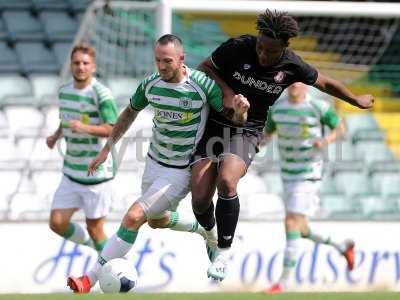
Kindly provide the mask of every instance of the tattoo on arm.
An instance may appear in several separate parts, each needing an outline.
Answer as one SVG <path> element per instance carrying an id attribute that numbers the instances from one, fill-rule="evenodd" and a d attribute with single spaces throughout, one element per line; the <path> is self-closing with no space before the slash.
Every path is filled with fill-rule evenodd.
<path id="1" fill-rule="evenodd" d="M 107 147 L 110 149 L 114 146 L 129 128 L 134 120 L 135 120 L 139 112 L 139 111 L 134 110 L 129 104 L 119 116 L 117 121 L 113 127 L 111 134 L 107 141 Z"/>

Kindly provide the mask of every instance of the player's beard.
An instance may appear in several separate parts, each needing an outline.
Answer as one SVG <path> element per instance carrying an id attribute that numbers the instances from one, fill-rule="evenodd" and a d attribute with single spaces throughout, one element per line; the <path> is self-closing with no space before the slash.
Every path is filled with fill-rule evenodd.
<path id="1" fill-rule="evenodd" d="M 179 72 L 180 69 L 178 68 L 176 69 L 171 71 L 166 74 L 166 76 L 161 75 L 161 76 L 163 80 L 163 81 L 167 82 L 171 82 L 175 80 L 178 76 Z"/>

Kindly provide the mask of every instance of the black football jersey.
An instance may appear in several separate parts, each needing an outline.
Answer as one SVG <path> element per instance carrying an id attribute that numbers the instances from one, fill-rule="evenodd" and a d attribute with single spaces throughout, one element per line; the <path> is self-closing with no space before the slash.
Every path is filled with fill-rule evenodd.
<path id="1" fill-rule="evenodd" d="M 286 49 L 279 61 L 274 65 L 266 67 L 260 66 L 256 51 L 256 46 L 257 36 L 244 35 L 237 38 L 231 38 L 219 46 L 212 54 L 211 58 L 214 65 L 217 68 L 219 76 L 232 88 L 235 93 L 244 95 L 248 100 L 250 104 L 247 121 L 243 127 L 252 130 L 262 130 L 266 120 L 268 109 L 278 98 L 285 89 L 294 82 L 302 82 L 308 85 L 312 85 L 316 82 L 318 75 L 317 70 L 305 62 L 290 49 Z M 228 120 L 211 110 L 209 118 L 230 126 L 236 126 Z"/>

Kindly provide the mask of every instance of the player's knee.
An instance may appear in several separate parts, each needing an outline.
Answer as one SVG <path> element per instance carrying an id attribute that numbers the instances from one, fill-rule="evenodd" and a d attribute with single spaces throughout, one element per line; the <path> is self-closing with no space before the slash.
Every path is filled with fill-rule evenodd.
<path id="1" fill-rule="evenodd" d="M 146 222 L 146 217 L 144 213 L 144 212 L 137 210 L 129 210 L 125 216 L 123 222 L 126 227 L 127 225 L 127 228 L 135 228 L 139 227 L 144 223 Z"/>
<path id="2" fill-rule="evenodd" d="M 288 215 L 285 219 L 285 224 L 286 230 L 295 231 L 299 231 L 301 226 L 301 225 L 297 218 L 293 217 L 295 216 Z"/>
<path id="3" fill-rule="evenodd" d="M 68 226 L 68 223 L 61 222 L 53 219 L 50 219 L 49 226 L 50 229 L 54 232 L 59 235 L 63 235 L 67 230 Z"/>
<path id="4" fill-rule="evenodd" d="M 231 176 L 223 175 L 219 177 L 218 178 L 218 184 L 217 182 L 218 192 L 219 194 L 227 197 L 231 197 L 236 195 L 237 193 L 237 180 Z"/>

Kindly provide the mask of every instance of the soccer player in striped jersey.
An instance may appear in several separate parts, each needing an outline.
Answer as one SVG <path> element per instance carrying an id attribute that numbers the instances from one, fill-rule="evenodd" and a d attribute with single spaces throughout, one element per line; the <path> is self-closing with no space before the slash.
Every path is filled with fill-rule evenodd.
<path id="1" fill-rule="evenodd" d="M 222 114 L 237 124 L 243 124 L 246 120 L 249 104 L 246 98 L 241 95 L 235 96 L 233 109 L 228 109 L 223 106 L 221 90 L 215 82 L 200 71 L 193 70 L 184 65 L 184 53 L 181 40 L 174 35 L 168 34 L 159 38 L 156 43 L 154 53 L 158 72 L 144 79 L 138 87 L 130 102 L 129 106 L 123 111 L 114 127 L 107 144 L 89 166 L 89 174 L 95 174 L 95 170 L 105 161 L 112 148 L 127 130 L 141 110 L 150 105 L 154 111 L 152 135 L 144 173 L 142 179 L 142 196 L 134 202 L 125 215 L 117 232 L 107 242 L 94 268 L 85 275 L 78 278 L 72 276 L 68 277 L 68 284 L 73 291 L 79 293 L 87 293 L 97 281 L 100 268 L 109 260 L 126 255 L 133 245 L 137 237 L 140 227 L 147 222 L 153 228 L 169 228 L 173 230 L 199 233 L 205 238 L 208 252 L 209 260 L 213 260 L 216 247 L 216 234 L 211 231 L 206 232 L 197 222 L 193 215 L 185 217 L 176 211 L 178 204 L 190 191 L 190 174 L 189 161 L 197 143 L 202 136 L 210 107 L 216 112 Z"/>
<path id="2" fill-rule="evenodd" d="M 87 44 L 79 44 L 74 47 L 71 53 L 71 65 L 72 81 L 62 86 L 59 91 L 59 107 L 61 123 L 55 133 L 47 138 L 46 143 L 49 148 L 53 149 L 59 139 L 64 137 L 66 141 L 66 152 L 64 157 L 63 174 L 60 184 L 55 193 L 52 205 L 49 225 L 52 231 L 65 238 L 76 243 L 90 246 L 100 252 L 104 246 L 106 237 L 103 226 L 112 201 L 112 192 L 111 181 L 114 177 L 114 164 L 111 156 L 107 161 L 92 178 L 88 178 L 86 174 L 89 163 L 99 152 L 106 142 L 105 138 L 109 136 L 117 119 L 117 110 L 115 102 L 110 90 L 98 81 L 94 76 L 96 69 L 96 50 Z M 78 209 L 83 209 L 86 217 L 86 228 L 79 224 L 70 222 L 72 216 Z"/>
<path id="3" fill-rule="evenodd" d="M 222 281 L 226 276 L 230 251 L 239 217 L 240 203 L 237 191 L 237 183 L 246 173 L 257 151 L 269 108 L 286 88 L 294 82 L 302 82 L 308 85 L 312 85 L 320 90 L 360 108 L 371 108 L 374 102 L 372 95 L 355 95 L 340 82 L 322 74 L 316 69 L 302 60 L 296 53 L 289 48 L 289 40 L 298 35 L 299 29 L 296 20 L 285 12 L 271 11 L 267 10 L 258 16 L 257 22 L 258 36 L 246 35 L 230 39 L 223 43 L 199 67 L 219 84 L 223 93 L 226 107 L 239 94 L 243 95 L 250 103 L 247 120 L 243 126 L 238 126 L 211 111 L 204 134 L 197 147 L 192 164 L 192 205 L 197 221 L 207 230 L 212 230 L 216 225 L 218 233 L 218 255 L 208 270 L 209 277 Z M 213 196 L 216 189 L 218 190 L 218 199 L 214 211 Z M 212 143 L 222 139 L 225 143 Z"/>
<path id="4" fill-rule="evenodd" d="M 288 89 L 288 97 L 278 100 L 269 110 L 265 129 L 265 140 L 270 140 L 276 131 L 278 138 L 278 142 L 281 164 L 281 174 L 284 190 L 284 201 L 286 213 L 285 221 L 286 237 L 286 247 L 284 253 L 283 270 L 280 280 L 265 291 L 276 293 L 288 289 L 289 281 L 295 268 L 301 249 L 301 238 L 305 238 L 315 242 L 330 245 L 337 249 L 346 259 L 348 270 L 352 271 L 354 264 L 354 242 L 350 240 L 336 241 L 328 235 L 319 233 L 309 226 L 308 217 L 313 215 L 318 207 L 319 199 L 319 190 L 321 182 L 323 162 L 322 149 L 344 135 L 344 126 L 342 121 L 329 103 L 321 99 L 311 98 L 307 91 L 307 86 L 302 83 L 298 82 L 291 85 Z M 328 126 L 331 130 L 327 135 L 323 136 L 323 126 Z"/>

